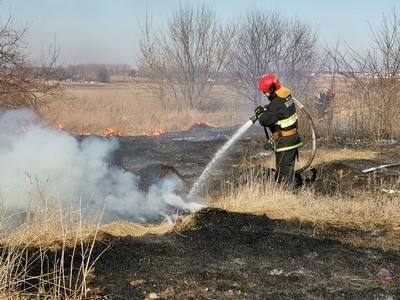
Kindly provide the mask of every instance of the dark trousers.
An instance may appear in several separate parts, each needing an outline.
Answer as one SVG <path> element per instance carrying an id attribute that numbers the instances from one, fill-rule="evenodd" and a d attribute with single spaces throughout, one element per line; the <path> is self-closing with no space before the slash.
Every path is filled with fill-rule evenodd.
<path id="1" fill-rule="evenodd" d="M 279 152 L 276 153 L 276 167 L 275 180 L 279 183 L 286 183 L 291 186 L 294 186 L 295 180 L 295 161 L 298 156 L 298 148 L 295 149 Z"/>

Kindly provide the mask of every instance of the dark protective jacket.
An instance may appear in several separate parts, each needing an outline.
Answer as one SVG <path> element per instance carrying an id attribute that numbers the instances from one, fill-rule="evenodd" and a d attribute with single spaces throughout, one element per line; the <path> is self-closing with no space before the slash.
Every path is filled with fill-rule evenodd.
<path id="1" fill-rule="evenodd" d="M 297 131 L 298 127 L 297 113 L 295 104 L 289 89 L 285 87 L 282 87 L 269 97 L 270 103 L 265 106 L 266 111 L 259 117 L 259 123 L 263 126 L 269 128 L 273 136 L 272 136 L 276 143 L 276 152 L 280 152 L 297 148 L 303 145 L 300 135 Z"/>

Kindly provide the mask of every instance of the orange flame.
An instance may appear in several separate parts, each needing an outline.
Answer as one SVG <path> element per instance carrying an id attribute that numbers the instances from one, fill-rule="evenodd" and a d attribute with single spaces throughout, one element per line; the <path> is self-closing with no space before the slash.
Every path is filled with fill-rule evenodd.
<path id="1" fill-rule="evenodd" d="M 119 129 L 113 128 L 110 128 L 106 129 L 103 133 L 104 136 L 108 137 L 112 136 L 121 137 L 122 135 L 121 131 L 117 130 Z"/>
<path id="2" fill-rule="evenodd" d="M 193 128 L 200 125 L 204 125 L 208 127 L 216 127 L 212 125 L 205 120 L 201 119 L 200 120 L 194 121 L 193 121 L 187 125 L 185 126 L 184 127 L 183 131 L 188 131 Z"/>
<path id="3" fill-rule="evenodd" d="M 56 121 L 55 125 L 54 123 L 54 128 L 59 131 L 62 131 L 64 126 L 62 124 L 60 121 Z"/>
<path id="4" fill-rule="evenodd" d="M 114 127 L 111 127 L 103 131 L 102 135 L 108 137 L 114 136 L 117 137 L 122 137 L 122 135 L 121 131 Z M 59 131 L 63 131 L 65 130 L 63 125 L 60 121 L 56 121 L 53 125 L 54 128 Z M 89 136 L 93 134 L 85 130 L 78 130 L 74 132 L 77 133 L 77 131 L 79 136 Z"/>
<path id="5" fill-rule="evenodd" d="M 153 129 L 151 133 L 143 133 L 140 135 L 145 136 L 159 136 L 165 133 L 165 132 L 162 128 L 158 127 L 157 127 Z"/>
<path id="6" fill-rule="evenodd" d="M 158 136 L 163 134 L 166 132 L 161 128 L 154 128 L 154 129 L 151 135 L 156 136 Z"/>

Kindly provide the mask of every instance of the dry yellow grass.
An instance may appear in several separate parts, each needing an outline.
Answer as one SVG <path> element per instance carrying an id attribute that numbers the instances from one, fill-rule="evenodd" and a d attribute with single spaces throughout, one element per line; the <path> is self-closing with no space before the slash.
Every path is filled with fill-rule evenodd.
<path id="1" fill-rule="evenodd" d="M 122 220 L 114 222 L 110 224 L 104 224 L 99 227 L 100 222 L 84 220 L 77 214 L 68 214 L 61 210 L 43 208 L 43 210 L 36 212 L 36 216 L 32 218 L 17 228 L 10 234 L 3 235 L 0 239 L 0 243 L 12 246 L 21 246 L 19 245 L 32 246 L 47 249 L 59 250 L 65 247 L 72 248 L 81 243 L 87 244 L 94 240 L 102 240 L 105 234 L 116 236 L 141 236 L 147 234 L 164 234 L 172 231 L 175 225 L 167 222 L 160 224 L 140 224 Z"/>
<path id="2" fill-rule="evenodd" d="M 310 189 L 305 189 L 297 193 L 291 192 L 271 183 L 266 185 L 260 184 L 255 184 L 251 186 L 244 186 L 230 194 L 226 195 L 219 199 L 209 199 L 210 205 L 226 209 L 230 211 L 242 212 L 256 214 L 264 214 L 273 219 L 308 221 L 317 224 L 329 224 L 341 226 L 357 226 L 365 229 L 377 226 L 385 225 L 396 228 L 400 225 L 400 213 L 397 208 L 400 206 L 400 201 L 399 197 L 375 196 L 365 193 L 363 197 L 349 199 L 340 197 L 328 196 L 315 196 Z"/>
<path id="3" fill-rule="evenodd" d="M 356 198 L 345 198 L 338 196 L 315 196 L 312 190 L 306 188 L 297 193 L 286 190 L 272 182 L 266 185 L 255 182 L 254 184 L 242 186 L 238 189 L 228 191 L 220 200 L 209 199 L 210 205 L 240 212 L 246 212 L 256 214 L 265 214 L 274 219 L 293 219 L 318 223 L 342 224 L 340 226 L 351 226 L 356 225 L 365 228 L 376 225 L 388 225 L 394 228 L 400 226 L 400 213 L 397 209 L 400 205 L 400 199 L 397 194 L 389 196 L 386 194 L 376 195 L 366 192 L 359 192 Z M 346 148 L 340 149 L 318 148 L 312 166 L 337 161 L 356 159 L 378 159 L 380 151 L 350 149 Z M 307 152 L 296 165 L 302 166 L 308 157 Z M 267 167 L 273 166 L 274 158 L 265 161 Z"/>
<path id="4" fill-rule="evenodd" d="M 67 103 L 58 102 L 52 103 L 50 109 L 43 109 L 42 113 L 49 122 L 62 127 L 65 130 L 74 134 L 87 134 L 104 135 L 107 130 L 112 128 L 120 132 L 122 136 L 141 135 L 151 135 L 174 131 L 181 131 L 194 122 L 200 122 L 219 127 L 231 126 L 245 123 L 251 116 L 255 106 L 245 100 L 234 99 L 235 95 L 223 86 L 217 88 L 214 96 L 215 106 L 219 105 L 223 108 L 206 111 L 198 111 L 185 108 L 172 110 L 167 108 L 154 93 L 154 87 L 144 81 L 134 81 L 136 82 L 116 83 L 100 85 L 80 84 L 64 86 L 72 99 Z"/>

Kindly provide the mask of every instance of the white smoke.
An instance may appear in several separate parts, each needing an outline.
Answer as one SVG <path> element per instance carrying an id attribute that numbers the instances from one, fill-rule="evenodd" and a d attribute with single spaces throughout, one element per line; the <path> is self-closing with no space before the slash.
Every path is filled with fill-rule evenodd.
<path id="1" fill-rule="evenodd" d="M 140 190 L 138 186 L 140 180 L 138 176 L 111 164 L 110 159 L 113 153 L 118 147 L 118 139 L 114 138 L 87 137 L 80 140 L 65 132 L 58 131 L 39 119 L 37 115 L 29 109 L 6 111 L 0 115 L 0 203 L 6 211 L 22 211 L 40 209 L 44 202 L 56 199 L 65 207 L 77 205 L 94 215 L 104 210 L 103 221 L 108 222 L 119 218 L 145 221 L 159 217 L 161 212 L 167 204 L 193 211 L 201 205 L 190 203 L 185 203 L 181 197 L 176 194 L 176 190 L 182 186 L 182 182 L 179 177 L 173 176 L 164 179 L 150 188 L 147 194 Z"/>

